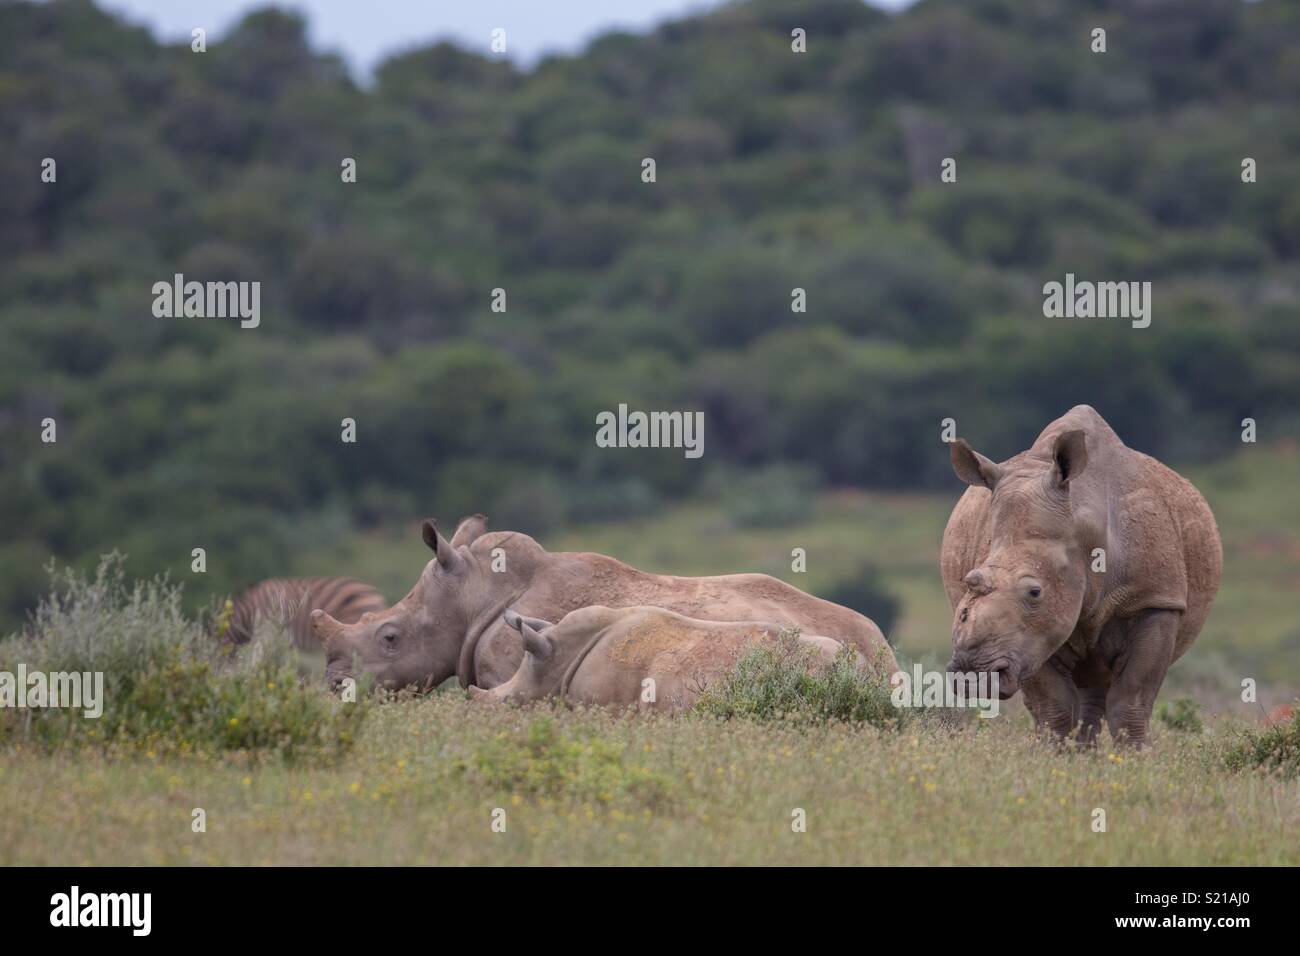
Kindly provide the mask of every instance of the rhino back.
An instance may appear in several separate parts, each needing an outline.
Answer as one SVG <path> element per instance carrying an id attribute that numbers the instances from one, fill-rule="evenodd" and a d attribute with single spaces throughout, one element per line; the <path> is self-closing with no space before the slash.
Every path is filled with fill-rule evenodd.
<path id="1" fill-rule="evenodd" d="M 607 556 L 583 551 L 547 554 L 514 608 L 525 615 L 556 621 L 572 611 L 597 604 L 615 608 L 642 606 L 661 607 L 685 616 L 708 621 L 765 620 L 782 627 L 798 627 L 805 633 L 820 634 L 854 645 L 862 655 L 888 674 L 898 667 L 880 629 L 862 614 L 812 596 L 768 574 L 742 574 L 706 577 L 683 577 L 646 573 Z M 486 631 L 476 654 L 479 686 L 492 686 L 512 675 L 522 656 L 519 637 L 502 622 Z"/>
<path id="2" fill-rule="evenodd" d="M 649 709 L 676 711 L 690 706 L 706 688 L 734 668 L 745 654 L 762 643 L 774 640 L 784 629 L 778 624 L 753 621 L 707 622 L 657 608 L 632 608 L 603 630 L 598 640 L 575 671 L 567 695 L 576 702 L 607 705 L 643 705 L 644 680 L 653 680 L 655 700 Z M 843 645 L 826 637 L 801 637 L 800 642 L 820 663 L 834 658 L 834 651 Z"/>
<path id="3" fill-rule="evenodd" d="M 766 621 L 784 627 L 798 627 L 803 633 L 820 634 L 853 645 L 867 658 L 879 660 L 892 671 L 897 665 L 883 634 L 873 621 L 856 611 L 811 595 L 779 579 L 765 574 L 749 573 L 704 577 L 683 577 L 644 573 L 628 568 L 635 577 L 620 579 L 612 592 L 591 603 L 602 603 L 616 607 L 642 605 L 662 607 L 688 617 L 709 621 Z"/>

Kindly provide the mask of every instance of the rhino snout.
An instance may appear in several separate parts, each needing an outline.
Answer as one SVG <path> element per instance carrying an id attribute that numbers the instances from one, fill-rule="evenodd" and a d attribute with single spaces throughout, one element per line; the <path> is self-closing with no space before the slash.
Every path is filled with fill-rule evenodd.
<path id="1" fill-rule="evenodd" d="M 962 650 L 954 653 L 946 667 L 947 674 L 988 674 L 990 681 L 997 679 L 997 692 L 1000 699 L 1005 700 L 1012 696 L 1018 691 L 1020 684 L 1017 667 L 1011 659 L 1003 657 L 987 662 L 981 661 L 977 655 L 968 650 Z"/>
<path id="2" fill-rule="evenodd" d="M 354 678 L 347 659 L 340 656 L 327 659 L 325 674 L 325 681 L 332 691 L 336 693 L 342 690 L 345 681 Z"/>

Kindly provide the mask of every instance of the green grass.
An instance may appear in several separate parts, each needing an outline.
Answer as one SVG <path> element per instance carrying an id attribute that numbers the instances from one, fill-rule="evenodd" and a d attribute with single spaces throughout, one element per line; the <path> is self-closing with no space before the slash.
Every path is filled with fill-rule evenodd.
<path id="1" fill-rule="evenodd" d="M 333 766 L 246 763 L 241 757 L 115 756 L 96 751 L 44 754 L 10 746 L 0 758 L 0 864 L 1078 864 L 1300 864 L 1300 811 L 1293 782 L 1257 771 L 1228 772 L 1223 760 L 1240 731 L 1218 722 L 1202 738 L 1156 727 L 1152 750 L 1139 754 L 1061 752 L 1036 742 L 1022 719 L 975 720 L 954 732 L 924 721 L 902 733 L 859 725 L 806 726 L 738 720 L 633 718 L 547 707 L 528 709 L 470 704 L 453 693 L 377 707 L 367 719 L 355 747 Z M 191 812 L 206 810 L 207 833 L 191 833 Z M 807 813 L 807 833 L 790 829 L 796 807 Z M 1096 807 L 1106 812 L 1107 833 L 1090 829 Z M 495 809 L 506 811 L 506 833 L 491 830 Z M 551 765 L 529 772 L 528 760 Z"/>

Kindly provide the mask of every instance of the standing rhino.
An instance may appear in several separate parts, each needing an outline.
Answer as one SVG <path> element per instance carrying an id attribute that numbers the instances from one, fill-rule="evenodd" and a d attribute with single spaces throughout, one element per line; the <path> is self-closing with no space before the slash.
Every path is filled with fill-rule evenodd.
<path id="1" fill-rule="evenodd" d="M 525 702 L 553 696 L 581 704 L 636 706 L 644 710 L 672 712 L 688 708 L 711 682 L 732 669 L 744 653 L 763 643 L 775 642 L 784 630 L 780 626 L 750 621 L 723 622 L 694 619 L 661 608 L 641 606 L 616 609 L 596 605 L 571 612 L 556 624 L 506 611 L 505 622 L 521 631 L 523 660 L 511 679 L 487 691 L 471 685 L 469 691 L 473 699 Z M 806 665 L 829 665 L 846 645 L 830 638 L 798 634 L 794 639 Z"/>
<path id="2" fill-rule="evenodd" d="M 327 679 L 336 685 L 351 675 L 354 661 L 383 687 L 434 686 L 455 675 L 462 686 L 496 687 L 514 675 L 523 654 L 518 635 L 504 622 L 505 609 L 514 608 L 526 616 L 555 620 L 582 607 L 655 605 L 708 621 L 756 618 L 811 633 L 826 634 L 851 645 L 892 673 L 897 664 L 880 630 L 871 620 L 849 609 L 809 595 L 773 577 L 756 573 L 694 578 L 645 573 L 599 553 L 549 553 L 527 534 L 488 531 L 480 514 L 463 520 L 450 541 L 445 540 L 431 520 L 423 523 L 423 539 L 434 554 L 410 593 L 389 610 L 365 615 L 355 624 L 343 625 L 321 609 L 312 612 L 313 626 L 327 653 Z"/>
<path id="3" fill-rule="evenodd" d="M 1104 715 L 1113 736 L 1140 747 L 1146 742 L 1152 707 L 1168 667 L 1188 649 L 1204 624 L 1221 579 L 1222 552 L 1216 521 L 1203 498 L 1189 482 L 1153 458 L 1127 448 L 1094 408 L 1079 405 L 1045 428 L 1030 449 L 998 465 L 959 440 L 951 446 L 954 472 L 970 485 L 954 509 L 944 534 L 941 563 L 944 586 L 955 613 L 950 671 L 996 673 L 1004 700 L 1021 688 L 1037 726 L 1063 738 L 1080 726 L 1080 740 L 1094 743 Z"/>

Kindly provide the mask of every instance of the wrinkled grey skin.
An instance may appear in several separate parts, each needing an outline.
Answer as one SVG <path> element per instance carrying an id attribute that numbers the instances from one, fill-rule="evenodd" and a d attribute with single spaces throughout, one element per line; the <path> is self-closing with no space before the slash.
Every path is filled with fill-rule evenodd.
<path id="1" fill-rule="evenodd" d="M 741 657 L 759 644 L 776 642 L 784 628 L 759 621 L 701 621 L 655 607 L 608 608 L 596 606 L 571 612 L 556 624 L 506 611 L 506 623 L 519 630 L 524 658 L 513 677 L 489 691 L 470 685 L 470 697 L 475 700 L 524 703 L 554 696 L 576 704 L 634 708 L 671 714 L 689 708 L 709 685 L 734 668 Z M 794 638 L 803 666 L 820 668 L 831 664 L 845 645 L 829 638 L 798 633 Z"/>
<path id="2" fill-rule="evenodd" d="M 693 578 L 645 573 L 599 553 L 547 553 L 531 536 L 510 532 L 487 532 L 485 519 L 478 515 L 463 520 L 450 541 L 445 540 L 431 521 L 424 522 L 423 538 L 434 554 L 410 593 L 389 610 L 364 615 L 357 623 L 344 626 L 324 612 L 312 612 L 313 628 L 327 650 L 326 678 L 334 685 L 355 674 L 354 664 L 384 687 L 434 687 L 454 675 L 463 686 L 494 687 L 513 676 L 523 655 L 519 636 L 503 619 L 507 607 L 526 615 L 554 621 L 581 607 L 653 605 L 705 620 L 759 619 L 812 634 L 823 634 L 852 645 L 888 674 L 897 669 L 892 653 L 875 623 L 856 612 L 812 596 L 768 575 L 746 574 Z"/>
<path id="3" fill-rule="evenodd" d="M 1031 448 L 998 465 L 958 440 L 950 449 L 954 470 L 969 486 L 949 518 L 940 558 L 944 586 L 954 610 L 952 672 L 995 672 L 1004 700 L 1021 689 L 1039 730 L 1061 738 L 1077 731 L 1080 741 L 1094 744 L 1104 717 L 1114 738 L 1140 747 L 1147 741 L 1152 708 L 1168 667 L 1188 649 L 1204 624 L 1221 580 L 1222 554 L 1217 526 L 1207 503 L 1190 483 L 1157 461 L 1126 446 L 1093 408 L 1079 405 L 1045 428 Z M 1095 549 L 1104 549 L 1105 571 L 1093 570 Z"/>

